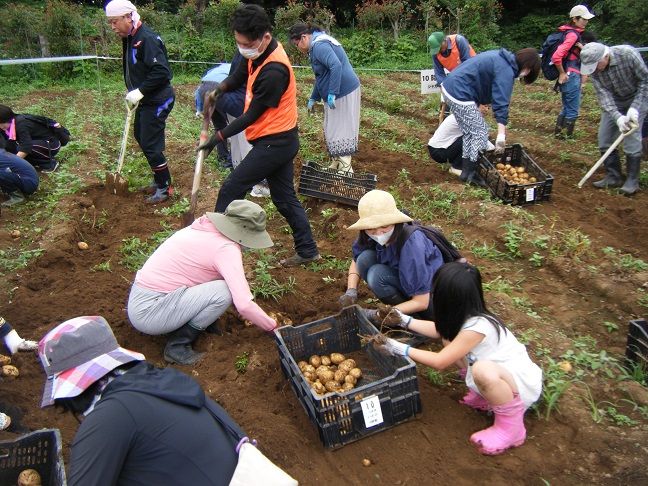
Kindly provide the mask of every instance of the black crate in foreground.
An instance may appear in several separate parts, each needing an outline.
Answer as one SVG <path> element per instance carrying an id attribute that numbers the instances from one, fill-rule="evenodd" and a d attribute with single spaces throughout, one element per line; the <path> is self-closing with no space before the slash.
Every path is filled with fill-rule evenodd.
<path id="1" fill-rule="evenodd" d="M 340 173 L 335 169 L 324 167 L 312 161 L 308 161 L 302 167 L 298 188 L 298 194 L 338 202 L 349 205 L 357 206 L 360 198 L 368 191 L 375 189 L 377 181 L 377 176 L 373 174 Z"/>
<path id="2" fill-rule="evenodd" d="M 642 367 L 645 372 L 648 372 L 648 322 L 644 319 L 640 319 L 630 321 L 628 337 L 627 336 L 626 358 L 630 361 Z"/>
<path id="3" fill-rule="evenodd" d="M 15 485 L 21 472 L 27 469 L 33 469 L 39 473 L 43 485 L 54 486 L 63 486 L 67 485 L 61 447 L 62 443 L 59 429 L 45 429 L 24 435 L 12 441 L 0 441 L 0 485 Z"/>
<path id="4" fill-rule="evenodd" d="M 358 305 L 344 309 L 338 316 L 332 316 L 310 323 L 295 327 L 285 326 L 275 330 L 282 369 L 292 388 L 311 421 L 317 428 L 324 446 L 331 451 L 349 443 L 385 430 L 410 419 L 421 413 L 421 404 L 415 363 L 409 358 L 401 357 L 383 356 L 370 345 L 364 345 L 361 336 L 373 336 L 379 332 L 365 317 Z M 337 351 L 356 360 L 364 375 L 350 392 L 319 395 L 312 390 L 297 366 L 298 361 L 307 361 L 313 355 L 329 354 Z"/>
<path id="5" fill-rule="evenodd" d="M 492 194 L 502 200 L 504 204 L 518 205 L 522 206 L 534 204 L 549 200 L 553 185 L 554 177 L 547 173 L 537 165 L 529 155 L 528 156 L 519 143 L 506 147 L 504 154 L 495 155 L 493 151 L 481 151 L 479 155 L 479 168 L 480 174 L 490 188 Z M 496 169 L 497 163 L 509 164 L 514 167 L 523 167 L 530 177 L 534 177 L 537 182 L 521 184 L 509 183 Z"/>

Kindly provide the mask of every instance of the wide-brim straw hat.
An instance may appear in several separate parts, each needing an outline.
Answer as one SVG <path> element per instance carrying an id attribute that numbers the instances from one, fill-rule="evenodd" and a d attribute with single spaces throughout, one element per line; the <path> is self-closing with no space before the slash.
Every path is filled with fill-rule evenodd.
<path id="1" fill-rule="evenodd" d="M 255 249 L 272 247 L 273 243 L 269 235 L 266 230 L 266 213 L 259 205 L 251 201 L 245 200 L 234 200 L 229 204 L 224 213 L 215 213 L 207 212 L 206 214 L 212 223 L 223 235 L 245 247 Z"/>
<path id="2" fill-rule="evenodd" d="M 358 208 L 359 220 L 355 223 L 347 228 L 350 230 L 364 230 L 377 228 L 399 223 L 412 222 L 410 217 L 398 210 L 396 203 L 393 197 L 390 193 L 380 190 L 373 190 L 366 193 L 359 201 Z"/>

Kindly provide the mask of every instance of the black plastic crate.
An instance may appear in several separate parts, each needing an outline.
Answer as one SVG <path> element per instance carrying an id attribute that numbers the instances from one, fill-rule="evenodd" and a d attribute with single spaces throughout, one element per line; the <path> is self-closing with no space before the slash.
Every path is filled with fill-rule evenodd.
<path id="1" fill-rule="evenodd" d="M 410 419 L 421 413 L 421 404 L 415 363 L 410 358 L 385 356 L 376 351 L 372 345 L 365 344 L 361 336 L 373 336 L 379 331 L 368 321 L 358 306 L 346 307 L 340 314 L 295 327 L 285 326 L 275 330 L 282 369 L 292 388 L 311 421 L 317 428 L 324 446 L 331 451 L 349 443 L 385 430 Z M 363 374 L 353 390 L 342 393 L 331 392 L 320 396 L 309 386 L 296 364 L 300 361 L 307 361 L 311 355 L 329 354 L 335 352 L 340 352 L 356 361 Z M 382 415 L 382 422 L 377 417 L 376 411 Z"/>
<path id="2" fill-rule="evenodd" d="M 628 337 L 627 336 L 626 357 L 628 360 L 641 366 L 645 372 L 648 372 L 648 322 L 644 319 L 630 321 Z"/>
<path id="3" fill-rule="evenodd" d="M 33 469 L 39 473 L 43 485 L 52 486 L 63 486 L 67 485 L 61 447 L 62 443 L 59 429 L 45 429 L 27 434 L 12 441 L 0 441 L 0 485 L 15 485 L 21 472 L 27 469 Z"/>
<path id="4" fill-rule="evenodd" d="M 505 148 L 505 153 L 496 155 L 493 151 L 481 151 L 479 155 L 479 168 L 480 174 L 487 184 L 492 194 L 502 200 L 504 204 L 519 205 L 524 206 L 543 202 L 549 200 L 553 185 L 554 177 L 547 173 L 537 165 L 529 155 L 523 149 L 523 145 L 515 144 Z M 534 183 L 517 184 L 508 182 L 496 169 L 497 163 L 509 164 L 515 167 L 523 167 L 528 174 L 536 179 Z"/>
<path id="5" fill-rule="evenodd" d="M 340 173 L 335 169 L 324 167 L 312 161 L 308 161 L 302 167 L 298 188 L 298 194 L 338 202 L 349 205 L 357 206 L 360 199 L 365 193 L 376 188 L 377 180 L 377 176 L 373 174 Z"/>

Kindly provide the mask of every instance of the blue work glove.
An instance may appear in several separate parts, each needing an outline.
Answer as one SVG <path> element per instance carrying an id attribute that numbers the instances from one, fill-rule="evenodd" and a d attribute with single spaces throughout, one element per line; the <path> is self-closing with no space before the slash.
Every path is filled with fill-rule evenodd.
<path id="1" fill-rule="evenodd" d="M 309 115 L 313 113 L 314 113 L 315 109 L 314 106 L 316 102 L 317 101 L 313 99 L 309 99 L 307 107 L 307 111 Z"/>
<path id="2" fill-rule="evenodd" d="M 336 98 L 334 94 L 329 94 L 327 100 L 328 105 L 331 109 L 335 109 L 336 108 L 335 101 Z"/>

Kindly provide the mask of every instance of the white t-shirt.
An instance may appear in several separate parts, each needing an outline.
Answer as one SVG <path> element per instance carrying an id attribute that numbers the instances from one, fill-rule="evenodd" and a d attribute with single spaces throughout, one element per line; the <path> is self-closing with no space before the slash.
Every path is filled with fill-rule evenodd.
<path id="1" fill-rule="evenodd" d="M 499 328 L 499 340 L 497 330 L 491 322 L 483 317 L 473 317 L 466 321 L 462 327 L 462 331 L 470 330 L 484 335 L 484 339 L 465 356 L 470 365 L 479 360 L 488 360 L 494 362 L 503 367 L 512 374 L 518 387 L 521 398 L 527 409 L 540 398 L 542 390 L 542 371 L 530 358 L 524 345 L 520 343 L 510 331 Z M 473 380 L 471 365 L 469 366 L 466 375 L 466 383 L 473 391 L 480 393 Z"/>

